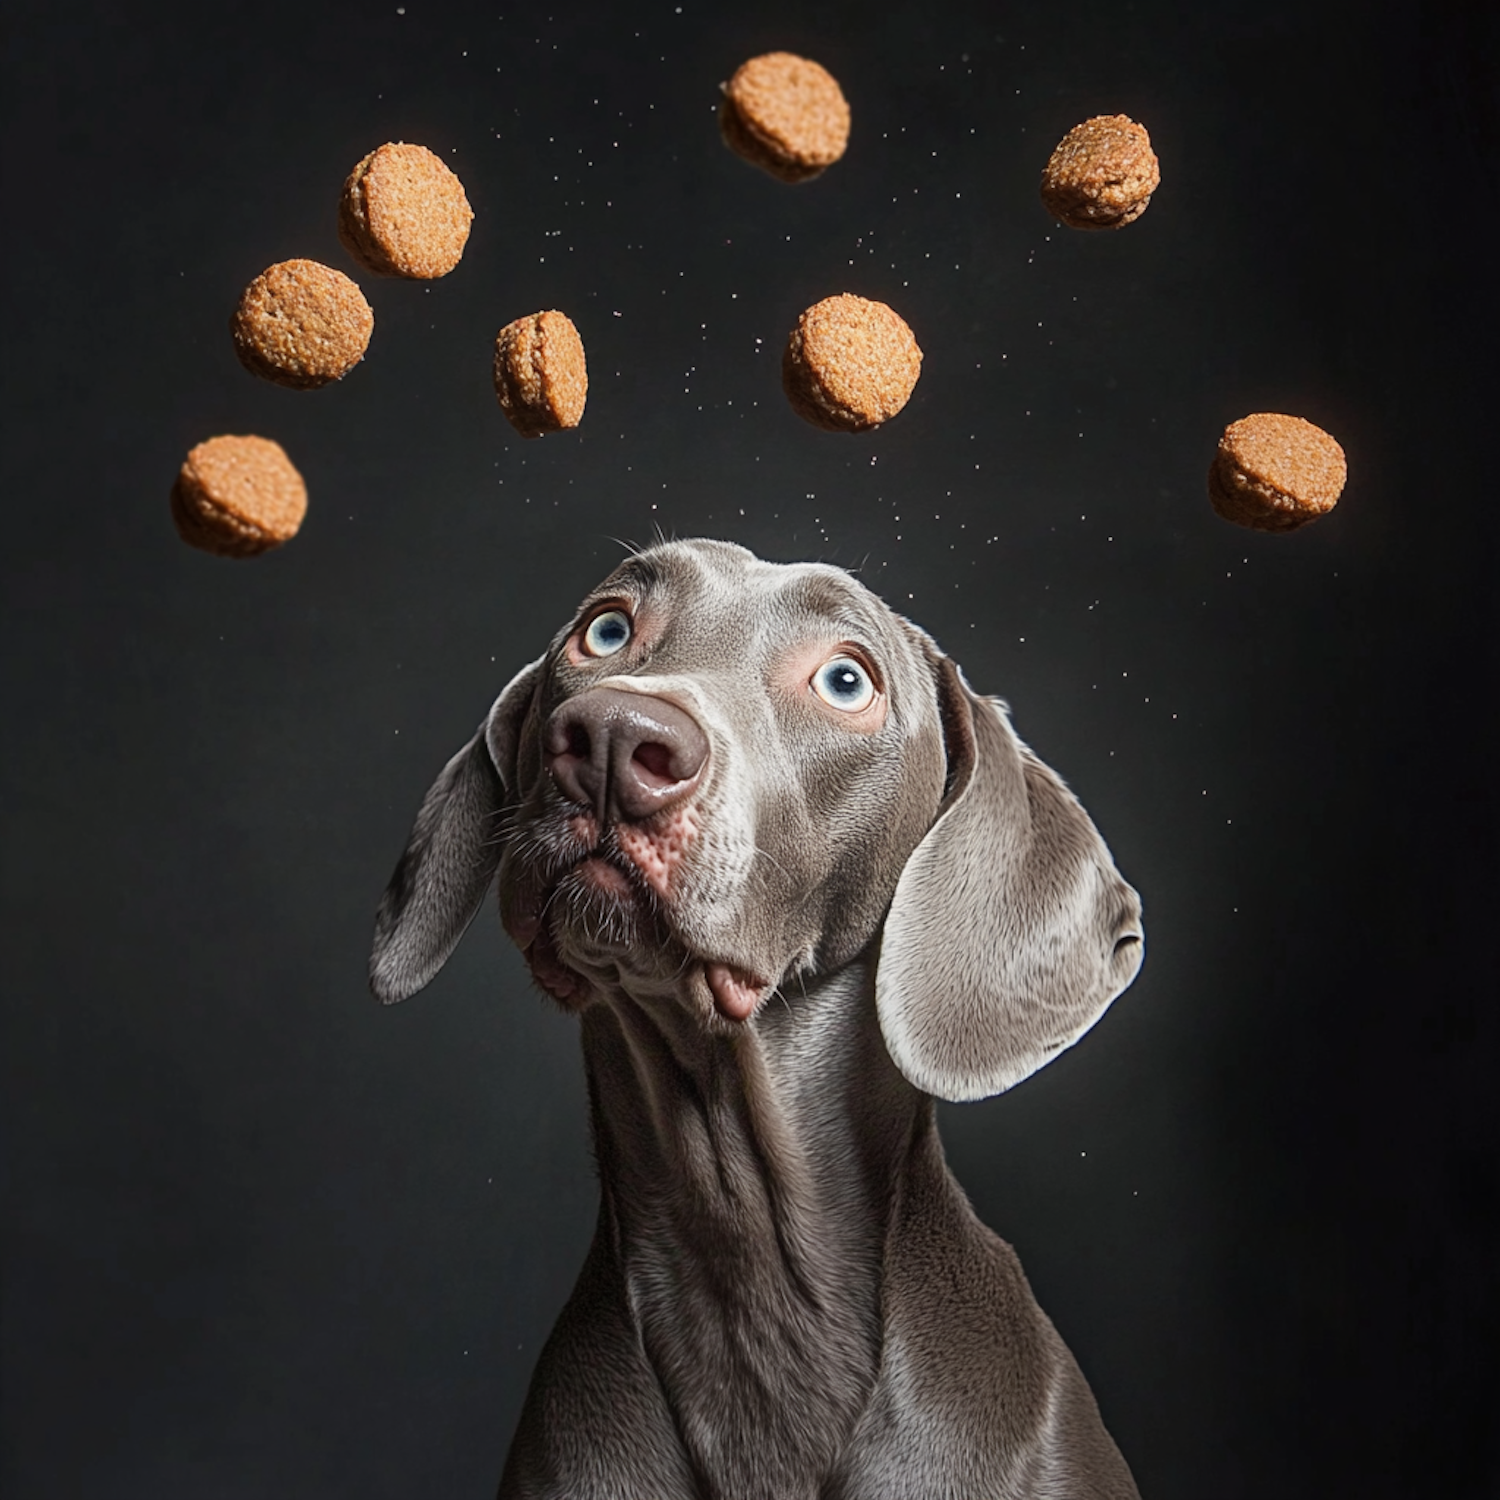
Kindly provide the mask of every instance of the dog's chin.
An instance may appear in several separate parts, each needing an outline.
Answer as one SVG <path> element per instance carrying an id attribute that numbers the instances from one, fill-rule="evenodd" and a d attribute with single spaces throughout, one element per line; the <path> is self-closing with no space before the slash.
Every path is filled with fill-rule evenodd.
<path id="1" fill-rule="evenodd" d="M 593 959 L 610 959 L 650 939 L 656 926 L 652 920 L 654 903 L 632 870 L 607 858 L 592 854 L 571 868 L 556 882 L 546 904 L 555 938 L 567 933 L 570 947 L 579 946 Z"/>
<path id="2" fill-rule="evenodd" d="M 532 901 L 520 904 L 533 910 L 506 924 L 524 951 L 535 977 L 545 990 L 559 1000 L 573 1001 L 630 960 L 632 954 L 659 948 L 662 936 L 652 896 L 629 871 L 609 859 L 590 855 L 567 869 Z"/>

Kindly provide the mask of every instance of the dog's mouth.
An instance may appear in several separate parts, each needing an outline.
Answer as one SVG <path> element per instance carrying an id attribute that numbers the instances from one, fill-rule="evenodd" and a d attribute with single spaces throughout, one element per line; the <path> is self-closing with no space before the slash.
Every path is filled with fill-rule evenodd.
<path id="1" fill-rule="evenodd" d="M 629 862 L 615 852 L 596 847 L 560 866 L 530 870 L 513 890 L 502 889 L 502 922 L 521 950 L 537 982 L 549 994 L 564 1005 L 575 1005 L 587 998 L 590 986 L 584 972 L 624 962 L 631 949 L 660 942 L 662 923 L 656 900 Z"/>
<path id="2" fill-rule="evenodd" d="M 502 911 L 506 929 L 524 951 L 538 938 L 550 934 L 555 941 L 575 933 L 587 948 L 603 955 L 652 939 L 660 917 L 660 903 L 632 862 L 616 849 L 602 843 L 564 860 L 547 860 L 526 873 Z"/>
<path id="3" fill-rule="evenodd" d="M 502 921 L 542 989 L 569 1009 L 585 1002 L 596 982 L 620 981 L 629 973 L 653 980 L 670 979 L 711 1004 L 713 1014 L 731 1023 L 743 1023 L 753 1015 L 773 985 L 730 959 L 702 956 L 678 934 L 657 871 L 649 857 L 642 859 L 638 830 L 599 829 L 592 818 L 576 815 L 566 820 L 562 837 L 533 839 L 531 861 L 515 883 L 502 883 Z M 690 977 L 701 972 L 705 997 Z"/>

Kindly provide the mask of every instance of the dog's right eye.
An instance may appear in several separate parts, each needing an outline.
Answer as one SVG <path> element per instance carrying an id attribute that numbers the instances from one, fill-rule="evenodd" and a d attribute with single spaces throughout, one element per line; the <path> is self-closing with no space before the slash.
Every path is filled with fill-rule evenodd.
<path id="1" fill-rule="evenodd" d="M 633 633 L 633 625 L 629 615 L 622 610 L 616 608 L 603 611 L 592 619 L 583 633 L 581 641 L 583 650 L 589 655 L 595 657 L 604 657 L 615 653 L 628 643 Z"/>

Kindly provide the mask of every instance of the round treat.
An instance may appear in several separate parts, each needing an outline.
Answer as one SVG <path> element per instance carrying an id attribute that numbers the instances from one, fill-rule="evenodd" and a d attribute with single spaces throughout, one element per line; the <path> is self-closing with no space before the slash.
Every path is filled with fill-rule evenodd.
<path id="1" fill-rule="evenodd" d="M 1252 529 L 1277 532 L 1293 530 L 1329 512 L 1335 505 L 1347 479 L 1345 452 L 1331 435 L 1300 417 L 1258 412 L 1227 426 L 1209 473 L 1208 486 L 1213 509 L 1224 519 Z"/>
<path id="2" fill-rule="evenodd" d="M 725 143 L 745 160 L 785 182 L 799 182 L 814 178 L 845 153 L 850 127 L 850 110 L 836 79 L 817 63 L 783 51 L 755 57 L 740 66 L 723 90 L 725 96 L 719 119 Z"/>
<path id="3" fill-rule="evenodd" d="M 574 323 L 560 311 L 548 310 L 514 320 L 501 329 L 495 341 L 494 382 L 499 403 L 515 429 L 525 438 L 578 426 L 584 411 L 588 385 L 584 347 Z"/>
<path id="4" fill-rule="evenodd" d="M 804 311 L 789 337 L 782 364 L 783 387 L 795 411 L 813 425 L 832 431 L 863 431 L 877 426 L 899 413 L 909 399 L 920 373 L 922 353 L 907 323 L 886 304 L 843 293 L 820 302 Z"/>
<path id="5" fill-rule="evenodd" d="M 313 389 L 340 379 L 362 359 L 373 330 L 373 312 L 355 283 L 341 273 L 311 260 L 295 259 L 271 266 L 245 288 L 230 324 L 237 355 L 248 370 L 278 384 L 298 389 Z"/>
<path id="6" fill-rule="evenodd" d="M 215 436 L 190 450 L 171 492 L 171 515 L 182 539 L 201 550 L 227 557 L 251 557 L 277 547 L 296 534 L 307 510 L 307 493 L 303 479 L 278 443 L 256 436 Z"/>
<path id="7" fill-rule="evenodd" d="M 375 274 L 430 280 L 447 274 L 459 264 L 474 216 L 459 179 L 428 148 L 408 143 L 387 143 L 359 161 L 344 184 L 338 219 L 339 239 L 356 261 Z"/>
<path id="8" fill-rule="evenodd" d="M 1131 223 L 1144 212 L 1160 180 L 1159 164 L 1145 128 L 1123 115 L 1093 117 L 1070 130 L 1055 149 L 1044 170 L 1041 182 L 1041 198 L 1048 211 L 1069 227 L 1081 229 L 1115 229 Z"/>

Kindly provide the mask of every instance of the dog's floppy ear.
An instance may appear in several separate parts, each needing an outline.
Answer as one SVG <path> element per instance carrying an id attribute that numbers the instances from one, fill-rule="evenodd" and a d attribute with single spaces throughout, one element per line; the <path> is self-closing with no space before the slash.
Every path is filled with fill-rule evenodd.
<path id="1" fill-rule="evenodd" d="M 478 910 L 496 874 L 503 850 L 502 812 L 507 792 L 514 788 L 517 743 L 540 673 L 541 661 L 530 664 L 508 684 L 473 738 L 448 762 L 428 792 L 378 910 L 369 973 L 372 992 L 385 1004 L 401 1001 L 424 987 L 439 972 Z"/>
<path id="2" fill-rule="evenodd" d="M 877 1008 L 886 1044 L 901 1074 L 922 1091 L 953 1101 L 987 1098 L 1020 1082 L 1078 1039 L 1135 977 L 1144 954 L 1139 898 L 1117 872 L 1104 842 L 1081 806 L 1058 777 L 1013 734 L 1003 704 L 973 694 L 952 662 L 930 650 L 949 761 L 949 792 L 933 826 L 904 866 L 884 927 L 876 977 Z"/>

